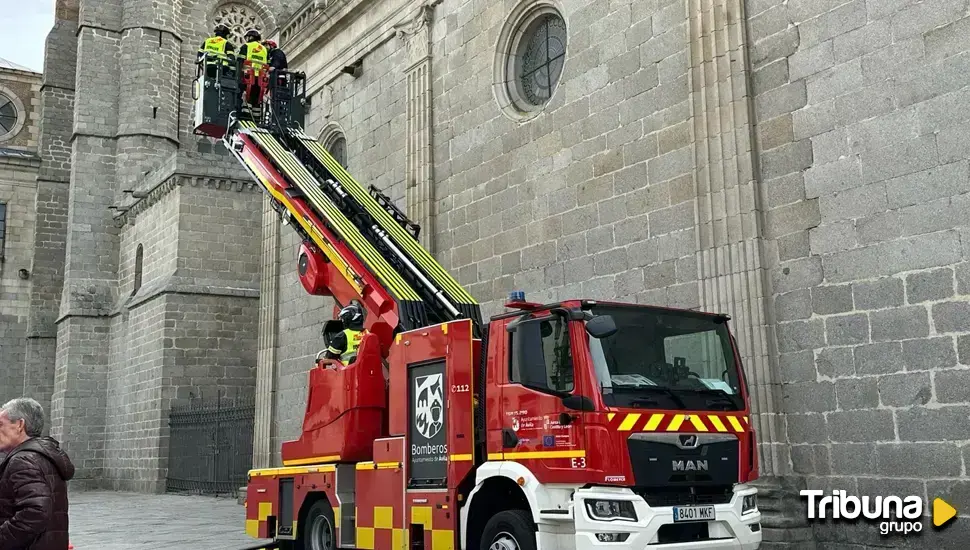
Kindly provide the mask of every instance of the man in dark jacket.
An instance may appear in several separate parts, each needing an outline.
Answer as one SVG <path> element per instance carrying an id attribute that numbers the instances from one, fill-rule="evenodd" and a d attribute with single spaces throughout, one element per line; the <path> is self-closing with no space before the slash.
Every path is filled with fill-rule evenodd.
<path id="1" fill-rule="evenodd" d="M 284 51 L 278 47 L 276 42 L 272 40 L 266 40 L 262 43 L 268 48 L 268 63 L 271 70 L 280 71 L 286 71 L 288 68 L 288 62 Z"/>
<path id="2" fill-rule="evenodd" d="M 10 401 L 0 408 L 0 453 L 8 453 L 0 463 L 0 550 L 67 550 L 69 543 L 67 482 L 74 476 L 75 468 L 67 454 L 60 449 L 57 441 L 48 437 L 41 437 L 44 425 L 44 410 L 34 399 L 22 398 Z"/>

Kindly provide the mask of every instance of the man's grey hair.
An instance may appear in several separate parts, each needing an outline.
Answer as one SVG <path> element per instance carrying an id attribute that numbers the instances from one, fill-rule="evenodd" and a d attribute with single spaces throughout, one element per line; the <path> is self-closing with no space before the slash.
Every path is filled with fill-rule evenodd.
<path id="1" fill-rule="evenodd" d="M 30 437 L 40 437 L 44 428 L 44 410 L 40 403 L 33 399 L 29 398 L 18 398 L 9 401 L 0 408 L 0 413 L 5 413 L 10 422 L 17 422 L 20 420 L 25 420 L 25 428 L 26 434 Z"/>

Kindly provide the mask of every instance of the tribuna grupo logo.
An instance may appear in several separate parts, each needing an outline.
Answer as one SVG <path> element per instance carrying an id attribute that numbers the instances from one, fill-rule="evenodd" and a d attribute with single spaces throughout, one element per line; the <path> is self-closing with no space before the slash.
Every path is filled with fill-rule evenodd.
<path id="1" fill-rule="evenodd" d="M 893 533 L 907 534 L 921 532 L 923 528 L 922 518 L 924 507 L 923 498 L 916 496 L 873 496 L 851 496 L 842 490 L 835 490 L 828 496 L 821 490 L 801 490 L 800 495 L 807 498 L 807 507 L 808 519 L 835 519 L 856 520 L 861 518 L 878 523 L 879 530 L 882 535 Z"/>

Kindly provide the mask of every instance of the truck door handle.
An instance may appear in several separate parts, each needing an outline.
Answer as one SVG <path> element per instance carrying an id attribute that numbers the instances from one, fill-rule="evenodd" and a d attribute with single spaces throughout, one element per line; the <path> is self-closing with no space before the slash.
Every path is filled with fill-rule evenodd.
<path id="1" fill-rule="evenodd" d="M 519 444 L 519 440 L 515 432 L 510 428 L 503 428 L 503 448 L 514 448 Z"/>

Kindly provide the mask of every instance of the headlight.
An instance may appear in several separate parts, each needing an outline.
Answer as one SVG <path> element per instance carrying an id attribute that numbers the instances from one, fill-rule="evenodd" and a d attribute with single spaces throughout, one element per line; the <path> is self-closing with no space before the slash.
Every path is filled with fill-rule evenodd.
<path id="1" fill-rule="evenodd" d="M 596 500 L 585 500 L 585 506 L 590 517 L 595 520 L 610 521 L 618 519 L 634 521 L 637 519 L 632 501 Z"/>
<path id="2" fill-rule="evenodd" d="M 743 497 L 742 508 L 742 515 L 748 514 L 753 512 L 757 510 L 757 499 L 756 495 L 748 495 Z"/>

